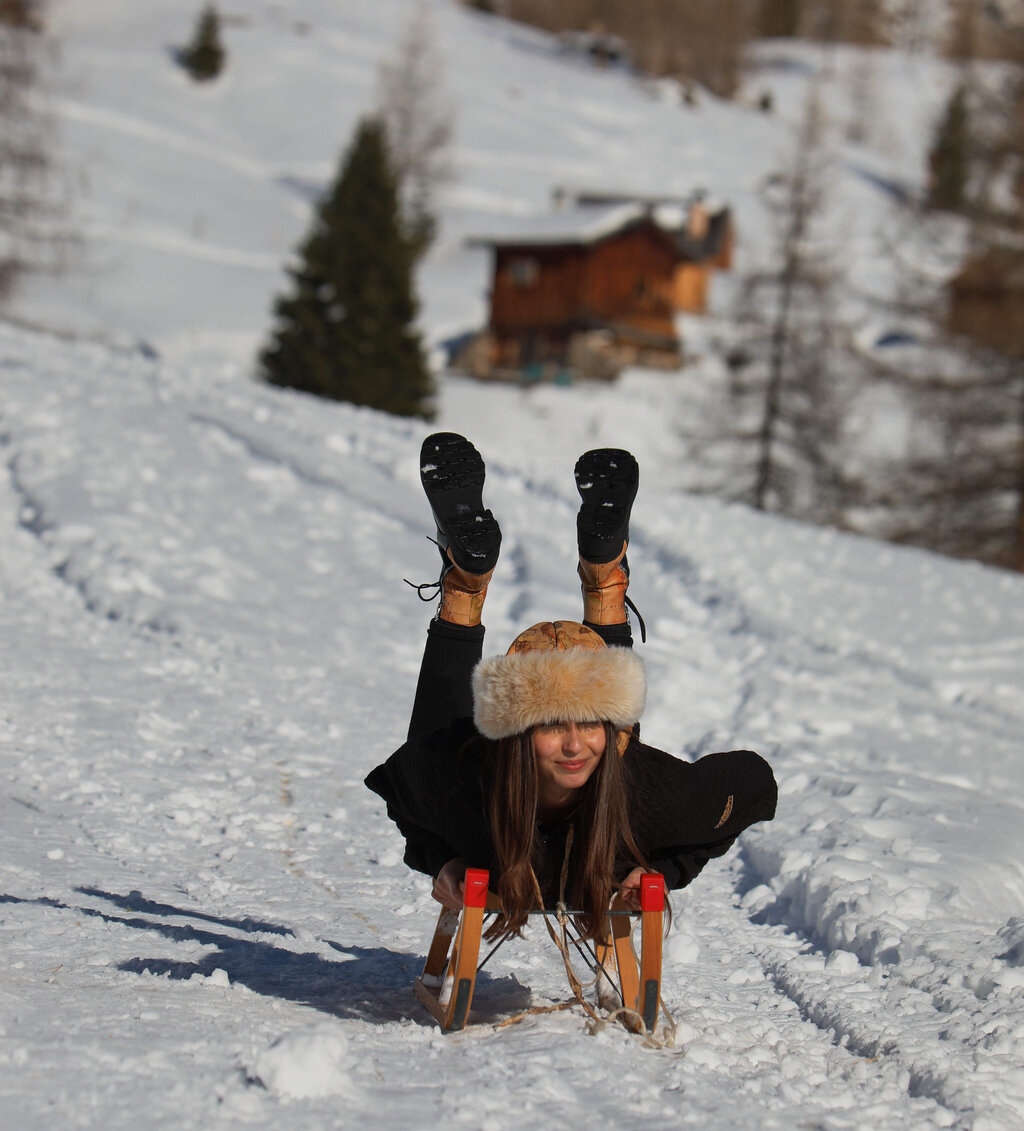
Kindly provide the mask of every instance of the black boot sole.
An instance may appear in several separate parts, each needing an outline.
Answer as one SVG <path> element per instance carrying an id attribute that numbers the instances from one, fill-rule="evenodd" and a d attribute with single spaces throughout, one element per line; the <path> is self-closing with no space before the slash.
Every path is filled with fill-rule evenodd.
<path id="1" fill-rule="evenodd" d="M 614 560 L 622 551 L 624 543 L 628 541 L 631 510 L 639 485 L 639 470 L 635 458 L 626 450 L 606 448 L 589 451 L 578 459 L 574 472 L 577 488 L 582 501 L 577 518 L 578 550 L 582 560 L 596 564 L 604 564 Z"/>
<path id="2" fill-rule="evenodd" d="M 485 477 L 485 463 L 472 443 L 456 433 L 436 433 L 426 439 L 421 447 L 420 465 L 421 483 L 432 509 L 437 529 L 437 540 L 443 559 L 447 560 L 448 552 L 457 566 L 468 573 L 481 574 L 493 569 L 497 561 L 501 539 L 500 529 L 490 510 L 483 508 L 482 489 Z"/>

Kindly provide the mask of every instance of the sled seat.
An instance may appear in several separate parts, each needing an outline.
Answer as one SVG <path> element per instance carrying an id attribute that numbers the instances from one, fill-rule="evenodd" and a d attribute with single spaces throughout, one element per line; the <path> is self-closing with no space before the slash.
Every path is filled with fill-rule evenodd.
<path id="1" fill-rule="evenodd" d="M 616 895 L 609 913 L 610 933 L 591 950 L 584 940 L 570 936 L 570 940 L 598 977 L 605 976 L 617 988 L 621 1020 L 632 1031 L 653 1033 L 658 1019 L 662 965 L 663 914 L 665 905 L 664 876 L 654 873 L 641 876 L 640 912 L 630 911 Z M 413 984 L 417 996 L 445 1031 L 460 1031 L 468 1024 L 477 974 L 482 964 L 479 959 L 485 916 L 501 909 L 496 896 L 489 892 L 489 873 L 482 869 L 466 869 L 463 910 L 441 909 L 422 973 Z M 636 919 L 640 919 L 640 956 L 638 964 L 631 941 Z M 551 911 L 533 913 L 552 916 Z"/>

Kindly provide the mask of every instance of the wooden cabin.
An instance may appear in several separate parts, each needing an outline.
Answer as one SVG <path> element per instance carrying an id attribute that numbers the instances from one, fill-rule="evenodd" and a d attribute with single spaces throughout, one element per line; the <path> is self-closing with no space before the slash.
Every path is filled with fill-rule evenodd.
<path id="1" fill-rule="evenodd" d="M 676 310 L 683 313 L 706 314 L 709 306 L 710 283 L 715 271 L 729 271 L 732 266 L 735 234 L 731 210 L 723 206 L 714 207 L 707 204 L 703 193 L 696 193 L 684 200 L 670 197 L 638 196 L 620 193 L 594 191 L 575 193 L 572 198 L 576 206 L 585 207 L 632 203 L 642 204 L 650 210 L 661 226 L 673 233 L 677 243 L 677 259 L 672 290 L 672 300 Z M 555 198 L 564 204 L 567 198 L 565 191 L 558 189 Z"/>
<path id="2" fill-rule="evenodd" d="M 1003 247 L 990 249 L 968 260 L 951 282 L 949 292 L 948 326 L 953 333 L 965 335 L 982 344 L 1013 356 L 1024 356 L 1024 249 Z"/>
<path id="3" fill-rule="evenodd" d="M 654 221 L 648 209 L 634 204 L 610 209 L 584 209 L 565 214 L 554 213 L 528 231 L 474 240 L 473 244 L 493 248 L 493 271 L 490 295 L 489 360 L 487 376 L 548 365 L 568 367 L 589 376 L 611 376 L 624 365 L 633 363 L 675 368 L 680 364 L 680 345 L 674 325 L 673 280 L 679 254 L 674 237 Z"/>

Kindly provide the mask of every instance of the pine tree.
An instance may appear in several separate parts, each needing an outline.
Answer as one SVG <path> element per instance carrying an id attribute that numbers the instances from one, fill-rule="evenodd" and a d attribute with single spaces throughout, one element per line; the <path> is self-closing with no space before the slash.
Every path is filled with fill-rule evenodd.
<path id="1" fill-rule="evenodd" d="M 965 205 L 969 160 L 968 154 L 969 132 L 966 92 L 964 85 L 959 85 L 950 97 L 943 117 L 936 131 L 929 157 L 931 176 L 928 203 L 934 209 L 957 211 Z"/>
<path id="2" fill-rule="evenodd" d="M 178 57 L 180 62 L 194 81 L 209 81 L 217 77 L 223 69 L 225 62 L 225 51 L 221 41 L 220 26 L 220 19 L 216 9 L 211 3 L 201 11 L 192 42 L 180 51 Z"/>
<path id="3" fill-rule="evenodd" d="M 373 407 L 393 414 L 430 418 L 433 387 L 418 334 L 412 328 L 417 306 L 412 287 L 412 251 L 401 222 L 394 175 L 389 166 L 385 133 L 379 120 L 370 117 L 359 124 L 337 180 L 321 202 L 310 234 L 301 248 L 301 264 L 290 271 L 295 293 L 279 299 L 275 307 L 278 325 L 260 360 L 267 382 L 332 399 Z"/>

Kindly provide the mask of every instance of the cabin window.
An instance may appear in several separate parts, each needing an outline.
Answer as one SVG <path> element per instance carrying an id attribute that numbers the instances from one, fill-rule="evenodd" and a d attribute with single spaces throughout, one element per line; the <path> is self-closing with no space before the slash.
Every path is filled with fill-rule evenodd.
<path id="1" fill-rule="evenodd" d="M 509 280 L 514 286 L 525 289 L 536 285 L 540 274 L 540 264 L 536 258 L 528 256 L 519 256 L 509 260 L 506 270 L 506 274 Z"/>

